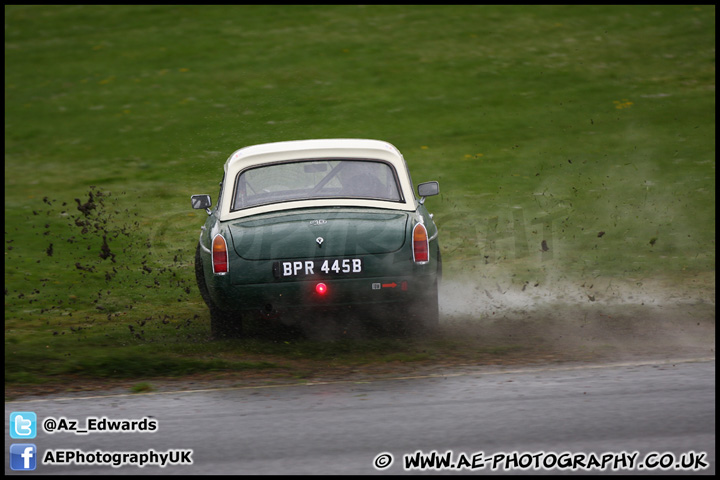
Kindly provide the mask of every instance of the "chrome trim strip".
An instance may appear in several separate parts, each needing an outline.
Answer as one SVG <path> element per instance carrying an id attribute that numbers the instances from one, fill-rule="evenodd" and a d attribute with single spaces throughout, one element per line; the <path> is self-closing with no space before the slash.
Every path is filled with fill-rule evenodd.
<path id="1" fill-rule="evenodd" d="M 201 231 L 199 239 L 199 244 L 202 250 L 210 254 L 212 253 L 210 249 L 206 248 L 202 243 L 202 237 L 203 231 Z M 202 230 L 204 230 L 204 227 L 202 227 Z"/>

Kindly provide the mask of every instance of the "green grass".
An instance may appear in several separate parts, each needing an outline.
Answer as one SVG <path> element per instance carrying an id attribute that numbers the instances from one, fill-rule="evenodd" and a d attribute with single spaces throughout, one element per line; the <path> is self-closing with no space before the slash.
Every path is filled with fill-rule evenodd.
<path id="1" fill-rule="evenodd" d="M 440 180 L 442 195 L 427 202 L 440 228 L 446 276 L 461 275 L 478 266 L 501 277 L 537 281 L 558 273 L 579 282 L 599 277 L 682 280 L 715 270 L 715 6 L 5 6 L 5 296 L 6 382 L 43 381 L 62 374 L 132 377 L 222 369 L 267 368 L 264 363 L 243 363 L 242 354 L 252 343 L 233 344 L 237 359 L 221 361 L 212 357 L 218 343 L 207 341 L 208 314 L 193 283 L 192 253 L 204 214 L 189 209 L 190 194 L 216 193 L 224 161 L 235 149 L 256 143 L 305 138 L 356 137 L 390 140 L 406 155 L 414 181 Z M 356 355 L 306 342 L 297 347 L 304 356 L 358 360 Z M 362 342 L 349 349 L 369 349 L 368 359 L 382 360 L 406 345 L 396 340 L 376 349 Z M 93 191 L 97 206 L 86 219 L 74 201 L 86 202 Z M 294 357 L 281 343 L 268 342 L 267 348 L 280 359 Z M 401 358 L 423 359 L 421 344 Z M 103 258 L 103 235 L 113 257 Z"/>

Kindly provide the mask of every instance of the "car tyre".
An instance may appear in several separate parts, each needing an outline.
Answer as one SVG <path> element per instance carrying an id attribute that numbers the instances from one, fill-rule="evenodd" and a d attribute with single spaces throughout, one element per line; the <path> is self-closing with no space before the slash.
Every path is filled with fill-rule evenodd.
<path id="1" fill-rule="evenodd" d="M 439 327 L 439 284 L 442 277 L 442 261 L 439 246 L 437 252 L 437 274 L 434 282 L 419 299 L 409 305 L 407 310 L 410 316 L 406 321 L 405 329 L 408 333 L 415 334 L 426 334 L 431 333 Z"/>
<path id="2" fill-rule="evenodd" d="M 385 317 L 386 320 L 385 325 L 390 328 L 390 333 L 408 337 L 421 336 L 431 332 L 439 326 L 439 313 L 438 302 L 437 281 L 419 297 L 408 303 L 403 303 L 387 309 Z"/>
<path id="3" fill-rule="evenodd" d="M 195 274 L 197 283 L 202 297 L 210 312 L 211 336 L 217 339 L 237 337 L 242 336 L 242 319 L 238 313 L 225 311 L 221 309 L 213 302 L 208 289 L 204 274 L 204 269 L 202 261 L 200 244 L 198 243 L 195 256 Z"/>
<path id="4" fill-rule="evenodd" d="M 425 293 L 422 299 L 412 305 L 411 312 L 412 320 L 417 329 L 424 333 L 430 332 L 438 327 L 439 323 L 438 283 L 437 279 L 433 284 Z"/>

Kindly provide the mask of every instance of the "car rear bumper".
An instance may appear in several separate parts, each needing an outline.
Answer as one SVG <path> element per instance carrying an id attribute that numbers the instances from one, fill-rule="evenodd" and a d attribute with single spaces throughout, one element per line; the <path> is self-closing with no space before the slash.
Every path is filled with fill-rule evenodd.
<path id="1" fill-rule="evenodd" d="M 436 293 L 436 275 L 422 275 L 420 276 L 330 279 L 324 279 L 244 285 L 217 285 L 210 293 L 215 303 L 222 309 L 236 311 L 259 310 L 264 311 L 287 310 L 299 308 L 316 308 L 358 305 L 357 306 L 408 303 Z M 321 283 L 325 286 L 324 290 L 317 285 Z"/>

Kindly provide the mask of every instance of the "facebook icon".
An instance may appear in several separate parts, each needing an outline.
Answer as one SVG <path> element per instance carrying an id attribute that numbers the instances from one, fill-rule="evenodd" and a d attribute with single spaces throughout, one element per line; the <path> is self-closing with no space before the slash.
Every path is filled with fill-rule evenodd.
<path id="1" fill-rule="evenodd" d="M 10 448 L 10 465 L 12 470 L 26 471 L 35 470 L 36 466 L 36 455 L 37 449 L 34 444 L 12 444 Z"/>

